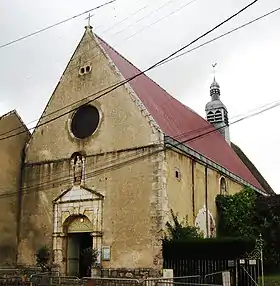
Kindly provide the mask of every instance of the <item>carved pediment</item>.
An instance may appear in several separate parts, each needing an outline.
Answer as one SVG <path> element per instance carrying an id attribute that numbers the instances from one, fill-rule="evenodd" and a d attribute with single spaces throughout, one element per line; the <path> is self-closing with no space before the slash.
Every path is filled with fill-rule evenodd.
<path id="1" fill-rule="evenodd" d="M 72 188 L 68 189 L 65 191 L 59 196 L 54 200 L 54 203 L 59 203 L 75 201 L 94 200 L 101 200 L 103 199 L 103 195 L 94 190 L 87 188 L 79 186 L 73 186 Z"/>
<path id="2" fill-rule="evenodd" d="M 80 216 L 78 216 L 70 222 L 67 228 L 67 232 L 70 233 L 74 233 L 89 232 L 93 232 L 93 225 L 90 220 L 86 217 L 82 217 L 82 220 Z"/>

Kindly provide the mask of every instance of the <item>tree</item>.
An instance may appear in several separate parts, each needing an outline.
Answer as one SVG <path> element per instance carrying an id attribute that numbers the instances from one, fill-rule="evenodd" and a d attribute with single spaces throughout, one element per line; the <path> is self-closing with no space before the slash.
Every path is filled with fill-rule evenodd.
<path id="1" fill-rule="evenodd" d="M 93 267 L 97 266 L 98 254 L 98 250 L 94 249 L 90 247 L 85 249 L 84 249 L 81 254 L 82 259 L 82 263 L 87 267 L 87 276 L 91 277 L 91 267 Z"/>
<path id="2" fill-rule="evenodd" d="M 259 231 L 258 226 L 254 224 L 255 219 L 256 215 L 256 202 L 257 196 L 255 191 L 250 188 L 245 188 L 240 192 L 233 195 L 217 195 L 216 202 L 218 210 L 218 225 L 217 232 L 218 236 L 229 237 L 234 237 L 251 238 L 253 239 L 259 235 Z"/>
<path id="3" fill-rule="evenodd" d="M 240 192 L 233 195 L 229 195 L 225 196 L 221 195 L 217 195 L 216 202 L 219 216 L 217 234 L 221 237 L 235 237 L 252 239 L 256 239 L 261 233 L 264 240 L 264 255 L 265 271 L 278 271 L 280 267 L 280 245 L 279 241 L 280 231 L 280 197 L 278 196 L 266 197 L 259 195 L 253 190 L 249 188 L 245 188 Z"/>
<path id="4" fill-rule="evenodd" d="M 50 264 L 51 255 L 50 254 L 49 248 L 45 245 L 43 246 L 37 250 L 36 255 L 36 265 L 40 267 L 41 268 L 43 272 L 50 272 L 52 267 Z"/>
<path id="5" fill-rule="evenodd" d="M 167 222 L 166 224 L 167 230 L 167 234 L 164 239 L 166 241 L 185 241 L 191 239 L 199 238 L 203 238 L 203 235 L 199 228 L 193 226 L 189 226 L 187 220 L 187 216 L 185 220 L 186 221 L 179 222 L 178 215 L 173 214 L 175 213 L 171 209 L 171 214 L 173 222 L 174 223 Z"/>

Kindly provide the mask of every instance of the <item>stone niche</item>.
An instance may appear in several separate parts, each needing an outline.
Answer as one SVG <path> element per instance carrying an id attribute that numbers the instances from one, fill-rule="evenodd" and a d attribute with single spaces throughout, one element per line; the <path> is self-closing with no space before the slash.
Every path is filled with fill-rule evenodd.
<path id="1" fill-rule="evenodd" d="M 102 217 L 103 211 L 102 207 L 103 195 L 93 190 L 80 186 L 75 186 L 62 192 L 60 196 L 56 198 L 53 202 L 54 219 L 53 226 L 53 245 L 54 263 L 58 265 L 62 273 L 67 273 L 67 244 L 68 234 L 77 232 L 80 233 L 87 232 L 91 234 L 93 247 L 101 252 L 102 236 Z"/>
<path id="2" fill-rule="evenodd" d="M 199 228 L 202 231 L 205 238 L 208 237 L 215 237 L 216 235 L 216 225 L 215 220 L 211 212 L 207 209 L 205 205 L 200 209 L 197 215 L 195 222 L 195 226 Z"/>

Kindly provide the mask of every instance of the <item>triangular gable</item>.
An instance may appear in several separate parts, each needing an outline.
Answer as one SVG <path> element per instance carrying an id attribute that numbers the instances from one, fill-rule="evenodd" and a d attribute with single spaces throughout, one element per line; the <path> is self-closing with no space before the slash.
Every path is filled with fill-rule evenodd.
<path id="1" fill-rule="evenodd" d="M 64 70 L 55 88 L 46 105 L 39 119 L 36 124 L 35 128 L 34 128 L 32 133 L 30 136 L 27 146 L 29 146 L 34 136 L 35 132 L 39 131 L 38 130 L 38 126 L 41 126 L 39 125 L 44 124 L 50 120 L 51 120 L 50 116 L 48 116 L 47 111 L 47 110 L 53 99 L 55 93 L 59 86 L 61 81 L 63 78 L 65 74 L 65 73 L 73 60 L 73 59 L 83 40 L 86 34 L 86 31 L 85 31 L 83 36 L 80 41 L 71 57 Z M 54 117 L 58 115 L 56 111 L 54 111 Z M 46 118 L 44 121 L 44 117 L 46 117 Z"/>
<path id="2" fill-rule="evenodd" d="M 141 101 L 129 85 L 126 86 L 122 89 L 117 89 L 108 96 L 98 97 L 109 87 L 123 80 L 123 78 L 117 68 L 110 59 L 92 32 L 90 27 L 86 27 L 86 30 L 83 36 L 47 105 L 37 125 L 27 146 L 26 150 L 25 163 L 31 163 L 57 160 L 61 158 L 70 157 L 79 149 L 88 155 L 109 152 L 116 150 L 132 148 L 163 142 L 163 134 Z M 83 138 L 86 143 L 81 144 L 82 141 L 73 133 L 72 126 L 73 116 L 82 104 L 89 104 L 98 110 L 99 116 L 97 122 L 97 127 L 90 136 Z M 123 139 L 126 134 L 128 129 L 132 129 L 135 135 L 128 141 Z M 57 137 L 61 141 L 57 144 Z M 137 130 L 132 127 L 137 126 Z M 68 147 L 61 148 L 63 145 Z"/>
<path id="3" fill-rule="evenodd" d="M 103 195 L 91 189 L 80 186 L 72 186 L 74 187 L 68 189 L 60 194 L 54 201 L 54 203 L 59 203 L 75 201 L 92 200 L 101 200 L 105 197 Z"/>
<path id="4" fill-rule="evenodd" d="M 27 139 L 28 141 L 31 134 L 29 130 L 16 110 L 12 110 L 1 116 L 0 117 L 0 121 L 5 119 L 11 116 L 15 116 L 21 126 L 17 126 L 19 127 L 13 129 L 6 132 L 2 132 L 0 138 L 0 139 L 4 140 L 2 139 L 8 138 L 13 136 L 22 134 L 26 132 L 26 133 L 28 137 Z"/>
<path id="5" fill-rule="evenodd" d="M 207 132 L 209 133 L 194 140 L 190 140 L 186 145 L 225 168 L 257 188 L 257 189 L 264 190 L 258 181 L 227 143 L 219 132 L 217 132 L 213 126 L 195 112 L 174 98 L 148 77 L 144 74 L 130 81 L 130 85 L 143 103 L 151 115 L 165 134 L 181 142 L 191 139 Z M 120 71 L 125 79 L 128 79 L 141 71 L 122 56 L 104 41 L 97 36 L 101 45 L 116 66 Z"/>

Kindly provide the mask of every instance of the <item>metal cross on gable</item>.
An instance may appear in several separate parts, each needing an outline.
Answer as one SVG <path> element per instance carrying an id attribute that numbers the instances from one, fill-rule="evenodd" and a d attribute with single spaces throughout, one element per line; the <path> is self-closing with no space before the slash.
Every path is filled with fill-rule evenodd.
<path id="1" fill-rule="evenodd" d="M 88 17 L 86 17 L 86 20 L 88 20 L 88 26 L 91 26 L 91 17 L 94 16 L 89 13 Z"/>

